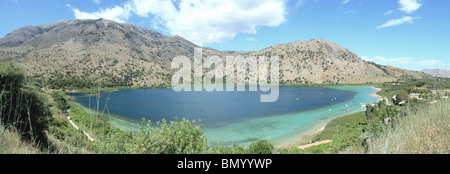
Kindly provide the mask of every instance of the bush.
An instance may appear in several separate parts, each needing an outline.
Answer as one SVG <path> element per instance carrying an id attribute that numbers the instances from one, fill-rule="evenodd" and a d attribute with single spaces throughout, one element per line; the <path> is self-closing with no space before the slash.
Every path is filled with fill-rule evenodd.
<path id="1" fill-rule="evenodd" d="M 66 104 L 67 106 L 67 101 L 63 96 L 62 94 L 55 92 L 54 91 L 51 95 L 56 104 L 58 109 L 63 110 L 65 110 Z"/>
<path id="2" fill-rule="evenodd" d="M 191 122 L 185 119 L 181 121 L 171 121 L 169 125 L 165 120 L 156 123 L 156 127 L 152 125 L 150 121 L 146 121 L 143 118 L 141 129 L 138 133 L 134 133 L 124 132 L 119 130 L 111 131 L 103 137 L 103 142 L 95 142 L 93 150 L 98 153 L 108 153 L 119 154 L 123 153 L 128 154 L 195 154 L 203 153 L 207 150 L 206 141 L 206 137 L 202 136 L 201 122 L 197 124 L 194 120 Z"/>
<path id="3" fill-rule="evenodd" d="M 270 143 L 266 141 L 257 141 L 259 142 L 251 143 L 249 146 L 247 150 L 247 154 L 272 154 L 272 152 L 274 149 L 273 145 Z"/>
<path id="4" fill-rule="evenodd" d="M 369 136 L 376 136 L 385 130 L 390 125 L 389 123 L 394 121 L 398 118 L 400 110 L 402 109 L 398 106 L 390 105 L 386 105 L 384 100 L 380 101 L 375 105 L 373 106 L 369 105 L 366 105 L 367 109 L 366 110 L 366 115 L 368 122 L 368 128 Z M 392 120 L 388 122 L 385 121 L 388 120 Z"/>
<path id="5" fill-rule="evenodd" d="M 211 154 L 246 154 L 246 149 L 242 146 L 237 146 L 235 143 L 232 147 L 224 146 L 216 146 L 209 150 L 208 153 Z"/>
<path id="6" fill-rule="evenodd" d="M 23 85 L 24 77 L 24 70 L 18 65 L 14 63 L 11 62 L 7 62 L 0 65 L 0 84 L 3 90 L 7 91 L 16 90 L 20 89 Z"/>
<path id="7" fill-rule="evenodd" d="M 333 153 L 343 150 L 348 147 L 353 146 L 362 146 L 364 139 L 362 135 L 366 132 L 368 128 L 367 124 L 367 120 L 366 116 L 364 112 L 360 112 L 340 117 L 336 118 L 332 120 L 326 125 L 325 129 L 311 139 L 314 142 L 325 140 L 331 140 L 333 141 L 331 145 L 332 150 L 328 150 L 329 144 L 328 146 L 322 145 L 312 148 L 308 148 L 312 153 L 322 151 L 319 149 L 322 149 L 324 153 L 332 152 Z"/>

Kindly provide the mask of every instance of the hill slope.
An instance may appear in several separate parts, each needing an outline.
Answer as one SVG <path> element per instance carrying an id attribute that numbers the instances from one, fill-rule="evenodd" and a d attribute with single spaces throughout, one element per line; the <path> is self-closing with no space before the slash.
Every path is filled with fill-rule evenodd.
<path id="1" fill-rule="evenodd" d="M 28 75 L 44 81 L 51 81 L 56 79 L 73 78 L 85 80 L 100 80 L 114 84 L 138 86 L 146 86 L 169 85 L 171 77 L 175 70 L 170 68 L 171 61 L 175 56 L 182 55 L 192 58 L 194 54 L 194 48 L 199 47 L 179 36 L 170 37 L 137 25 L 118 23 L 107 20 L 101 19 L 97 20 L 63 20 L 38 26 L 28 26 L 15 30 L 0 40 L 0 61 L 6 61 L 11 60 L 22 64 Z M 358 83 L 394 81 L 398 76 L 407 75 L 417 77 L 422 77 L 423 73 L 398 69 L 398 68 L 382 66 L 363 61 L 355 54 L 348 50 L 328 41 L 317 39 L 308 41 L 301 41 L 285 44 L 279 44 L 261 50 L 248 52 L 238 52 L 232 51 L 222 52 L 209 48 L 203 48 L 203 58 L 212 55 L 218 55 L 224 59 L 226 55 L 278 55 L 280 59 L 280 83 Z"/>
<path id="2" fill-rule="evenodd" d="M 449 70 L 441 69 L 425 69 L 421 71 L 424 72 L 424 73 L 434 77 L 439 77 L 450 78 L 450 72 Z"/>

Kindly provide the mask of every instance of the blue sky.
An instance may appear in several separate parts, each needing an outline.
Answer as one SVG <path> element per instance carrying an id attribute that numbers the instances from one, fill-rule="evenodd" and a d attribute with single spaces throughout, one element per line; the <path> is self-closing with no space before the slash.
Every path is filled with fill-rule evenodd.
<path id="1" fill-rule="evenodd" d="M 16 29 L 28 25 L 34 26 L 64 19 L 88 19 L 103 18 L 128 23 L 137 24 L 170 36 L 179 35 L 199 45 L 210 47 L 220 50 L 259 50 L 275 44 L 292 42 L 317 38 L 328 40 L 344 47 L 357 54 L 363 59 L 386 65 L 390 65 L 410 70 L 435 69 L 450 69 L 450 1 L 446 0 L 255 0 L 244 1 L 240 0 L 211 0 L 205 1 L 197 0 L 50 0 L 1 0 L 0 5 L 0 38 Z"/>

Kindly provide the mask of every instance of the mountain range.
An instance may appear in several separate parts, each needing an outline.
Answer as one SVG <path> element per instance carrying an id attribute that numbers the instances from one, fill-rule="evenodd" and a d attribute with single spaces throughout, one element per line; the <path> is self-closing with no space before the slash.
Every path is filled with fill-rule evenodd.
<path id="1" fill-rule="evenodd" d="M 177 69 L 171 69 L 171 60 L 178 55 L 184 55 L 191 58 L 194 56 L 194 48 L 200 47 L 179 36 L 167 36 L 141 26 L 101 19 L 95 20 L 76 20 L 62 20 L 37 26 L 25 26 L 10 33 L 0 39 L 0 61 L 12 61 L 21 64 L 24 68 L 27 76 L 32 76 L 43 81 L 49 81 L 57 79 L 72 78 L 98 81 L 123 82 L 132 86 L 149 86 L 170 85 L 171 77 Z M 388 66 L 384 66 L 362 60 L 358 55 L 332 42 L 320 39 L 314 39 L 307 41 L 300 41 L 275 45 L 256 51 L 220 51 L 206 47 L 202 47 L 204 58 L 211 55 L 217 55 L 225 59 L 226 55 L 261 56 L 279 56 L 280 62 L 280 83 L 287 84 L 320 84 L 333 83 L 348 84 L 372 82 L 382 82 L 395 81 L 399 76 L 422 77 L 426 75 L 421 72 L 411 71 Z"/>
<path id="2" fill-rule="evenodd" d="M 431 76 L 436 77 L 450 78 L 450 72 L 449 70 L 441 69 L 425 69 L 423 70 L 422 71 L 422 72 Z"/>

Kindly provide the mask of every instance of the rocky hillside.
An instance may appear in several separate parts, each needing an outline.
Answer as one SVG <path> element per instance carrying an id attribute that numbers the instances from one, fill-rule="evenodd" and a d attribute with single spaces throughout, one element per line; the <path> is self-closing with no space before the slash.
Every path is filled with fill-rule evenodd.
<path id="1" fill-rule="evenodd" d="M 425 69 L 421 71 L 424 72 L 424 73 L 434 77 L 439 77 L 450 78 L 450 72 L 449 70 L 439 69 Z"/>
<path id="2" fill-rule="evenodd" d="M 382 82 L 395 80 L 395 77 L 399 75 L 392 75 L 384 69 L 385 67 L 363 61 L 359 56 L 348 50 L 340 46 L 325 40 L 318 39 L 314 39 L 309 41 L 301 41 L 285 44 L 280 44 L 255 52 L 255 54 L 270 55 L 279 55 L 281 63 L 280 72 L 283 83 L 311 83 L 315 84 L 330 83 L 342 83 L 347 84 L 373 82 Z M 420 76 L 420 73 L 413 73 L 414 76 Z"/>
<path id="3" fill-rule="evenodd" d="M 66 78 L 96 81 L 100 80 L 105 83 L 124 85 L 154 86 L 170 84 L 170 79 L 174 71 L 170 67 L 171 60 L 176 56 L 181 55 L 193 57 L 196 45 L 178 36 L 170 37 L 137 25 L 118 23 L 107 20 L 101 19 L 97 20 L 63 20 L 38 26 L 27 26 L 16 30 L 0 39 L 0 61 L 14 61 L 22 64 L 26 70 L 27 74 L 47 82 Z M 312 83 L 316 84 L 329 83 L 358 83 L 391 81 L 400 76 L 405 75 L 420 77 L 423 73 L 398 69 L 393 67 L 383 66 L 363 61 L 355 54 L 348 50 L 328 41 L 317 39 L 307 41 L 299 41 L 291 43 L 275 45 L 258 51 L 246 52 L 222 52 L 209 48 L 203 48 L 203 58 L 212 55 L 219 55 L 225 60 L 225 55 L 278 55 L 280 59 L 280 83 Z"/>

